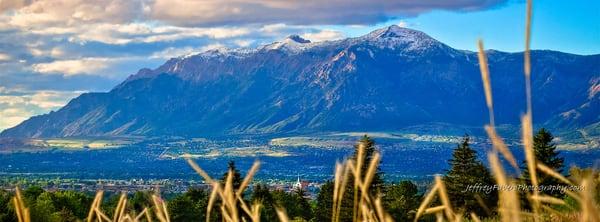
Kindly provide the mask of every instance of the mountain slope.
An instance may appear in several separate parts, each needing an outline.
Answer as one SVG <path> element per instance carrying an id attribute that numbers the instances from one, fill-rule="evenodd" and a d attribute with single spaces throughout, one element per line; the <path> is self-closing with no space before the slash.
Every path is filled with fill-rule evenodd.
<path id="1" fill-rule="evenodd" d="M 51 137 L 115 135 L 178 135 L 182 136 L 298 132 L 369 130 L 394 130 L 415 125 L 442 123 L 447 124 L 480 127 L 488 121 L 476 53 L 454 49 L 418 31 L 391 26 L 360 37 L 328 42 L 314 43 L 296 36 L 254 49 L 220 49 L 189 56 L 171 59 L 155 70 L 142 69 L 109 92 L 83 94 L 58 111 L 34 117 L 0 134 L 6 137 Z M 534 123 L 557 129 L 571 129 L 585 127 L 600 122 L 598 108 L 598 84 L 600 72 L 600 55 L 583 56 L 551 51 L 532 51 L 532 71 Z M 522 54 L 488 51 L 497 120 L 501 124 L 517 124 L 525 106 Z"/>

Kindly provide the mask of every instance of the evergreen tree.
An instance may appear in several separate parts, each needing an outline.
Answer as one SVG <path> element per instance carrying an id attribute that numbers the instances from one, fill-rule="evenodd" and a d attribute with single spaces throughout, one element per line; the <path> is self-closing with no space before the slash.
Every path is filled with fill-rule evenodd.
<path id="1" fill-rule="evenodd" d="M 206 221 L 206 212 L 209 198 L 209 194 L 206 190 L 197 188 L 191 188 L 183 194 L 178 195 L 168 202 L 167 206 L 169 211 L 171 221 L 177 222 L 179 221 L 183 222 L 192 221 Z M 211 221 L 215 221 L 214 218 L 216 217 L 211 217 Z"/>
<path id="2" fill-rule="evenodd" d="M 4 190 L 0 190 L 0 222 L 4 222 L 15 221 L 18 219 L 14 216 L 16 215 L 13 209 L 11 198 L 12 200 L 12 195 Z"/>
<path id="3" fill-rule="evenodd" d="M 25 203 L 30 205 L 34 204 L 36 200 L 44 191 L 41 187 L 37 186 L 31 186 L 29 187 L 23 191 L 23 198 L 25 199 Z"/>
<path id="4" fill-rule="evenodd" d="M 361 174 L 364 179 L 368 169 L 370 163 L 374 155 L 377 151 L 375 144 L 375 141 L 366 135 L 364 135 L 359 141 L 358 143 L 354 145 L 354 152 L 351 160 L 357 161 L 358 157 L 359 146 L 364 144 L 363 163 L 361 170 Z M 370 187 L 370 191 L 377 192 L 382 186 L 384 182 L 383 178 L 383 174 L 380 169 L 378 165 Z M 351 186 L 353 186 L 354 178 L 351 177 Z"/>
<path id="5" fill-rule="evenodd" d="M 104 212 L 107 216 L 111 218 L 114 216 L 113 214 L 115 210 L 120 198 L 120 194 L 118 193 L 114 193 L 106 195 L 107 196 L 103 202 L 101 206 L 102 212 Z"/>
<path id="6" fill-rule="evenodd" d="M 145 191 L 136 191 L 133 195 L 128 202 L 130 203 L 128 204 L 132 207 L 131 210 L 132 210 L 136 213 L 142 212 L 145 208 L 151 209 L 153 201 L 152 200 L 152 196 L 151 192 Z"/>
<path id="7" fill-rule="evenodd" d="M 275 205 L 274 199 L 271 193 L 266 185 L 257 184 L 253 187 L 253 191 L 250 199 L 252 203 L 259 203 L 262 205 L 261 214 L 261 221 L 277 221 L 278 217 L 276 213 L 274 203 Z"/>
<path id="8" fill-rule="evenodd" d="M 89 211 L 89 207 L 92 203 L 93 199 L 90 196 L 83 193 L 69 190 L 70 191 L 60 191 L 51 193 L 52 201 L 55 208 L 60 211 L 58 213 L 62 215 L 61 218 L 69 217 L 81 219 L 84 219 L 87 215 Z"/>
<path id="9" fill-rule="evenodd" d="M 317 208 L 315 211 L 316 220 L 320 221 L 331 221 L 333 202 L 333 182 L 328 182 L 323 185 L 317 199 Z M 371 161 L 377 150 L 376 151 L 375 141 L 366 135 L 364 135 L 354 147 L 354 152 L 351 159 L 355 161 L 358 159 L 359 148 L 361 144 L 364 146 L 363 158 L 363 164 L 360 170 L 362 179 L 364 179 Z M 348 183 L 341 202 L 340 209 L 340 221 L 353 221 L 354 211 L 354 178 L 351 174 L 348 179 Z M 372 180 L 369 190 L 371 195 L 376 196 L 380 192 L 384 185 L 383 174 L 378 166 Z M 358 198 L 361 193 L 357 193 Z"/>
<path id="10" fill-rule="evenodd" d="M 198 211 L 195 206 L 194 208 L 194 203 L 189 196 L 185 195 L 179 195 L 174 198 L 168 202 L 168 207 L 170 216 L 170 220 L 175 222 L 198 221 L 203 221 L 205 215 L 202 215 L 202 212 L 205 212 L 205 210 Z"/>
<path id="11" fill-rule="evenodd" d="M 314 217 L 314 221 L 332 221 L 333 194 L 334 183 L 332 181 L 328 181 L 321 185 L 320 190 L 317 196 L 316 205 L 313 211 Z"/>
<path id="12" fill-rule="evenodd" d="M 311 208 L 309 201 L 310 200 L 306 197 L 307 195 L 304 189 L 300 188 L 299 188 L 294 191 L 294 192 L 292 196 L 295 203 L 296 203 L 294 208 L 295 210 L 294 214 L 292 218 L 294 218 L 297 222 L 299 218 L 300 219 L 307 221 L 311 219 L 312 215 Z"/>
<path id="13" fill-rule="evenodd" d="M 559 157 L 559 153 L 556 149 L 556 145 L 552 141 L 554 138 L 550 132 L 543 128 L 541 128 L 534 136 L 533 140 L 534 152 L 537 163 L 542 163 L 547 166 L 559 173 L 563 173 L 564 163 L 564 159 L 561 157 Z M 562 185 L 563 183 L 555 178 L 546 174 L 539 173 L 537 174 L 538 182 L 539 186 L 551 186 Z M 530 173 L 525 160 L 522 165 L 522 173 L 521 177 L 524 184 L 528 185 L 532 185 L 531 180 Z M 557 196 L 557 197 L 561 195 L 559 191 L 546 190 L 542 192 L 549 195 Z"/>
<path id="14" fill-rule="evenodd" d="M 221 179 L 221 182 L 224 187 L 224 185 L 225 183 L 229 172 L 233 172 L 233 176 L 232 181 L 233 187 L 236 192 L 239 187 L 240 187 L 243 180 L 239 171 L 236 167 L 235 164 L 235 162 L 230 160 L 228 163 L 228 171 L 224 173 Z"/>
<path id="15" fill-rule="evenodd" d="M 233 162 L 231 159 L 228 163 L 228 171 L 223 174 L 221 178 L 221 184 L 224 188 L 229 172 L 232 172 L 232 186 L 235 193 L 240 187 L 243 180 L 240 171 L 236 168 L 234 160 Z M 213 207 L 212 213 L 213 212 L 215 213 L 214 217 L 218 221 L 222 221 L 223 219 L 221 213 L 221 206 L 220 202 L 217 202 Z M 249 221 L 249 217 L 241 207 L 242 206 L 238 206 L 237 209 L 238 214 L 240 217 L 240 221 L 242 218 Z M 212 214 L 211 217 L 213 217 Z"/>
<path id="16" fill-rule="evenodd" d="M 385 187 L 384 195 L 382 200 L 385 208 L 396 221 L 412 221 L 414 218 L 416 210 L 420 204 L 420 200 L 421 196 L 418 194 L 418 190 L 416 185 L 410 181 L 402 181 L 397 184 L 392 184 Z"/>
<path id="17" fill-rule="evenodd" d="M 479 190 L 466 190 L 470 186 L 485 186 L 492 187 L 494 182 L 487 168 L 477 159 L 476 152 L 469 146 L 470 138 L 466 134 L 462 141 L 453 152 L 451 161 L 449 160 L 450 167 L 443 179 L 447 188 L 447 192 L 449 196 L 453 206 L 464 210 L 466 213 L 473 212 L 479 215 L 487 215 L 490 213 L 489 209 L 496 205 L 497 199 L 497 191 L 491 189 L 489 194 Z"/>

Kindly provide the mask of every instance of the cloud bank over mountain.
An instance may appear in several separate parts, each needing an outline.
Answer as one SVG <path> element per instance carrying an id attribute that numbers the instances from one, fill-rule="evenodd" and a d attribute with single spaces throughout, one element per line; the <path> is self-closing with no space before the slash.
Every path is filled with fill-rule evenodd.
<path id="1" fill-rule="evenodd" d="M 372 24 L 385 21 L 400 16 L 407 17 L 434 10 L 469 11 L 482 10 L 502 4 L 506 0 L 460 0 L 450 1 L 428 0 L 399 0 L 395 1 L 383 0 L 370 1 L 346 0 L 316 1 L 317 0 L 299 1 L 273 0 L 262 1 L 252 0 L 220 1 L 216 0 L 203 1 L 185 0 L 133 0 L 129 1 L 109 0 L 40 0 L 36 1 L 22 0 L 9 0 L 0 2 L 0 12 L 7 11 L 15 11 L 10 17 L 10 25 L 31 27 L 37 25 L 48 25 L 84 23 L 131 23 L 135 21 L 158 21 L 171 24 L 182 25 L 203 26 L 253 24 L 267 24 L 280 23 L 304 25 L 341 24 Z"/>

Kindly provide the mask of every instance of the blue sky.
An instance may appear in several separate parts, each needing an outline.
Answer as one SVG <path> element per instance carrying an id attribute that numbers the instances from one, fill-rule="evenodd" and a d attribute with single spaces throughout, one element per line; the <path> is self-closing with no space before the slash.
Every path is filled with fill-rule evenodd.
<path id="1" fill-rule="evenodd" d="M 455 48 L 474 50 L 477 39 L 482 38 L 487 48 L 513 52 L 523 50 L 525 2 L 498 0 L 401 0 L 387 1 L 383 0 L 361 1 L 356 0 L 306 1 L 295 2 L 279 0 L 258 1 L 252 0 L 228 1 L 156 0 L 4 0 L 0 2 L 0 130 L 13 126 L 30 117 L 58 109 L 71 99 L 84 92 L 109 90 L 129 75 L 144 67 L 155 68 L 170 58 L 221 47 L 253 47 L 279 40 L 290 34 L 298 34 L 313 41 L 323 41 L 363 35 L 375 29 L 394 24 L 422 31 Z M 532 48 L 554 50 L 587 55 L 600 53 L 600 2 L 591 0 L 559 1 L 544 0 L 533 3 Z"/>

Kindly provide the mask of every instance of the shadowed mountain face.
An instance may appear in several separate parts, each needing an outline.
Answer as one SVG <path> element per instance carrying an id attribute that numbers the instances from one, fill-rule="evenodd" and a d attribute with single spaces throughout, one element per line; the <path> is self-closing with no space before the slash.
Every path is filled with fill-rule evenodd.
<path id="1" fill-rule="evenodd" d="M 364 131 L 395 130 L 416 125 L 439 124 L 482 127 L 488 119 L 476 53 L 454 49 L 418 31 L 391 26 L 360 37 L 328 42 L 314 43 L 296 36 L 255 49 L 214 50 L 195 55 L 171 59 L 155 70 L 142 69 L 109 92 L 83 94 L 56 112 L 34 117 L 13 128 L 3 131 L 0 136 L 19 137 L 49 137 L 119 135 L 177 135 L 182 136 L 332 131 Z M 600 55 L 583 56 L 551 51 L 532 51 L 532 71 L 534 123 L 555 129 L 598 128 L 600 120 Z M 497 124 L 517 124 L 525 106 L 523 54 L 488 51 Z"/>

